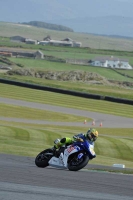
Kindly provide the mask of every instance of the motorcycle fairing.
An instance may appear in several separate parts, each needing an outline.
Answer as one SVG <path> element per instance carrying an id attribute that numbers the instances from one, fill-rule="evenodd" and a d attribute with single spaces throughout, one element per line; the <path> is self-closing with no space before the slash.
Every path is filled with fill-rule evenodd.
<path id="1" fill-rule="evenodd" d="M 49 167 L 50 166 L 61 168 L 67 168 L 64 164 L 62 160 L 60 159 L 62 158 L 58 158 L 54 156 L 54 157 L 51 158 L 48 163 L 49 163 Z"/>
<path id="2" fill-rule="evenodd" d="M 77 145 L 77 147 L 85 150 L 88 154 L 92 156 L 96 155 L 94 149 L 94 144 L 89 143 L 86 141 L 82 142 L 84 143 L 79 142 L 75 142 L 75 145 Z"/>
<path id="3" fill-rule="evenodd" d="M 50 159 L 48 163 L 49 163 L 50 166 L 58 167 L 63 168 L 67 168 L 67 162 L 69 155 L 73 154 L 74 153 L 79 151 L 80 149 L 80 147 L 76 146 L 69 145 L 65 150 L 64 152 L 64 156 L 62 152 L 59 157 L 60 158 L 55 157 L 55 156 Z"/>

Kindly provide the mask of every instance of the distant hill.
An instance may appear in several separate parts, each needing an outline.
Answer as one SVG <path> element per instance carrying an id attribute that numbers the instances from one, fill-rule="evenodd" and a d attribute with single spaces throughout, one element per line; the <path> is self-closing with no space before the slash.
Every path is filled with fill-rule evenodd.
<path id="1" fill-rule="evenodd" d="M 20 24 L 22 24 L 34 26 L 38 27 L 43 28 L 54 30 L 63 31 L 73 32 L 73 29 L 70 28 L 62 25 L 59 25 L 48 23 L 43 22 L 39 21 L 31 21 L 29 22 L 24 22 Z"/>

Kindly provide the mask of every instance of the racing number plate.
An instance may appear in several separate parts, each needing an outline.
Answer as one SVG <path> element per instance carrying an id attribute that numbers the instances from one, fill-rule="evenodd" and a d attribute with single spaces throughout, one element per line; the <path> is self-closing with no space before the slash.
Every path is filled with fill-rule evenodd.
<path id="1" fill-rule="evenodd" d="M 67 148 L 68 153 L 72 152 L 75 148 L 73 146 L 69 146 L 71 147 Z"/>

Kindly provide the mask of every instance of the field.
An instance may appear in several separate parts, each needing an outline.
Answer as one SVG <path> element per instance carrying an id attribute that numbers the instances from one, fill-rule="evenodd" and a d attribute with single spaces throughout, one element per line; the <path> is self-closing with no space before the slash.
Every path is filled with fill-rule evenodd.
<path id="1" fill-rule="evenodd" d="M 103 113 L 109 113 L 115 115 L 133 118 L 133 114 L 132 116 L 133 110 L 133 106 L 131 105 L 126 105 L 115 103 L 109 102 L 107 101 L 87 99 L 85 98 L 68 95 L 59 94 L 51 92 L 36 90 L 23 88 L 21 87 L 13 86 L 4 84 L 0 84 L 0 89 L 1 93 L 0 95 L 1 97 L 14 99 L 27 101 L 30 102 L 42 103 L 49 104 L 53 105 L 66 107 L 75 108 L 83 110 L 92 111 Z M 15 108 L 14 106 L 14 110 L 15 112 Z M 5 111 L 4 114 L 5 116 Z"/>
<path id="2" fill-rule="evenodd" d="M 39 49 L 46 55 L 57 57 L 55 58 L 92 59 L 97 56 L 108 55 L 113 55 L 129 59 L 130 64 L 133 65 L 133 40 L 117 39 L 77 33 L 67 33 L 35 28 L 36 27 L 24 26 L 20 26 L 17 24 L 12 24 L 0 22 L 0 48 L 4 47 L 22 49 L 25 51 L 35 51 Z M 15 122 L 9 122 L 2 120 L 0 122 L 0 153 L 14 154 L 28 156 L 35 156 L 42 150 L 53 146 L 54 139 L 66 136 L 72 137 L 75 134 L 82 132 L 86 132 L 87 127 L 71 127 L 52 125 L 46 125 Z M 23 88 L 15 86 L 0 84 L 0 97 L 9 98 L 31 102 L 42 103 L 66 107 L 103 113 L 133 118 L 133 106 L 108 102 L 100 100 L 94 100 L 42 91 Z M 99 133 L 99 137 L 95 145 L 95 149 L 97 156 L 91 163 L 111 166 L 115 163 L 125 164 L 129 168 L 133 168 L 133 129 L 128 128 L 126 129 L 97 127 Z M 96 73 L 108 80 L 127 82 L 133 83 L 133 70 L 114 70 L 88 66 L 71 65 L 66 63 L 52 62 L 44 60 L 38 60 L 22 58 L 17 58 L 13 57 L 8 59 L 14 63 L 13 68 L 14 69 L 44 71 L 48 70 L 59 71 L 83 71 Z M 5 78 L 33 83 L 66 89 L 74 90 L 96 94 L 112 96 L 122 98 L 133 99 L 133 91 L 132 87 L 127 87 L 115 85 L 100 85 L 90 84 L 83 82 L 75 82 L 51 80 L 36 78 L 31 76 L 7 75 L 5 72 L 0 74 L 0 78 Z M 41 110 L 1 103 L 0 104 L 0 117 L 9 117 L 28 120 L 28 119 L 45 120 L 59 122 L 84 122 L 84 117 Z M 60 47 L 27 45 L 19 43 L 11 43 L 7 37 L 18 35 L 40 40 L 46 36 L 51 35 L 53 39 L 62 39 L 69 37 L 77 41 L 81 41 L 86 48 L 68 48 Z M 19 64 L 24 67 L 20 68 L 15 64 Z M 93 121 L 88 116 L 87 121 Z M 131 78 L 127 77 L 128 74 Z"/>
<path id="3" fill-rule="evenodd" d="M 133 82 L 133 78 L 131 78 L 131 79 L 118 73 L 117 73 L 113 70 L 109 68 L 105 68 L 90 66 L 84 66 L 65 63 L 54 62 L 43 60 L 38 60 L 22 58 L 10 58 L 10 60 L 16 63 L 18 63 L 22 65 L 26 68 L 32 68 L 36 70 L 42 70 L 47 71 L 45 70 L 62 71 L 77 71 L 77 70 L 89 72 L 94 72 L 99 74 L 107 79 L 113 80 L 126 81 Z M 118 72 L 127 74 L 133 77 L 133 70 L 117 70 Z M 77 56 L 78 58 L 78 55 Z"/>
<path id="4" fill-rule="evenodd" d="M 68 72 L 71 71 L 75 71 L 90 72 L 98 74 L 103 77 L 103 82 L 100 84 L 92 84 L 88 82 L 80 81 L 79 82 L 75 81 L 66 81 L 50 80 L 42 78 L 36 78 L 32 76 L 21 76 L 16 74 L 12 75 L 8 75 L 6 74 L 0 73 L 0 77 L 3 78 L 7 78 L 9 79 L 21 81 L 28 82 L 41 85 L 49 86 L 59 88 L 72 90 L 90 93 L 95 94 L 99 94 L 105 96 L 112 96 L 120 98 L 133 99 L 133 96 L 132 87 L 125 87 L 122 83 L 123 82 L 129 82 L 133 83 L 133 79 L 126 76 L 120 74 L 121 70 L 114 71 L 115 70 L 96 67 L 86 66 L 73 65 L 65 63 L 53 62 L 48 61 L 44 60 L 38 60 L 22 58 L 10 58 L 10 61 L 23 66 L 22 68 L 14 66 L 14 70 L 16 68 L 20 70 L 24 70 L 43 71 L 64 71 Z M 125 72 L 122 69 L 122 73 L 129 73 L 131 77 L 133 77 L 133 70 L 127 71 L 129 70 L 125 70 Z M 114 83 L 114 84 L 106 83 L 108 81 L 106 80 L 111 80 L 115 82 Z M 121 81 L 121 84 L 115 84 L 117 81 Z"/>
<path id="5" fill-rule="evenodd" d="M 53 145 L 53 141 L 54 139 L 66 136 L 72 137 L 75 134 L 82 132 L 86 132 L 87 127 L 81 127 L 79 131 L 79 127 L 70 127 L 51 125 L 46 125 L 32 124 L 13 122 L 0 121 L 0 153 L 7 153 L 28 156 L 34 156 L 40 151 Z M 22 100 L 56 105 L 88 110 L 99 112 L 114 114 L 121 116 L 133 117 L 133 107 L 131 106 L 112 103 L 100 101 L 93 100 L 89 100 L 81 98 L 69 96 L 68 99 L 66 95 L 56 94 L 49 92 L 44 92 L 36 90 L 21 88 L 14 86 L 9 86 L 2 84 L 0 84 L 1 97 L 3 97 Z M 127 167 L 132 168 L 133 164 L 133 159 L 132 155 L 133 151 L 133 129 L 110 128 L 98 127 L 97 128 L 99 132 L 99 137 L 97 141 L 95 146 L 95 150 L 97 154 L 97 158 L 90 163 L 107 165 L 111 166 L 114 163 L 124 163 Z M 44 119 L 56 121 L 83 121 L 82 117 L 71 116 L 58 113 L 42 111 L 35 109 L 31 109 L 23 107 L 16 106 L 12 106 L 7 104 L 0 104 L 1 111 L 0 116 L 4 116 L 21 118 L 28 119 Z M 92 120 L 91 118 L 86 120 Z"/>
<path id="6" fill-rule="evenodd" d="M 84 47 L 88 47 L 96 49 L 110 49 L 114 51 L 115 50 L 129 51 L 133 51 L 133 39 L 112 38 L 109 37 L 97 36 L 90 34 L 81 33 L 71 32 L 57 31 L 39 28 L 24 25 L 9 23 L 4 22 L 0 22 L 0 36 L 7 37 L 18 35 L 28 38 L 37 39 L 37 40 L 41 40 L 48 35 L 50 35 L 52 39 L 62 40 L 68 37 L 69 37 L 76 41 L 82 42 L 82 46 Z"/>

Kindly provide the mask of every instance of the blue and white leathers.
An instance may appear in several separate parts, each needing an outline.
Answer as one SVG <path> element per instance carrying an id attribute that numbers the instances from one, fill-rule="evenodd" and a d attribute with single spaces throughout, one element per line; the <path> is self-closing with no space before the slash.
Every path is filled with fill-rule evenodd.
<path id="1" fill-rule="evenodd" d="M 94 149 L 94 142 L 87 140 L 84 134 L 81 133 L 81 134 L 76 135 L 73 137 L 74 139 L 79 138 L 83 139 L 84 142 L 78 142 L 78 144 L 80 147 L 81 145 L 83 149 L 89 154 L 90 158 L 91 159 L 95 157 L 96 157 L 96 155 Z M 76 141 L 75 143 L 77 143 Z"/>

